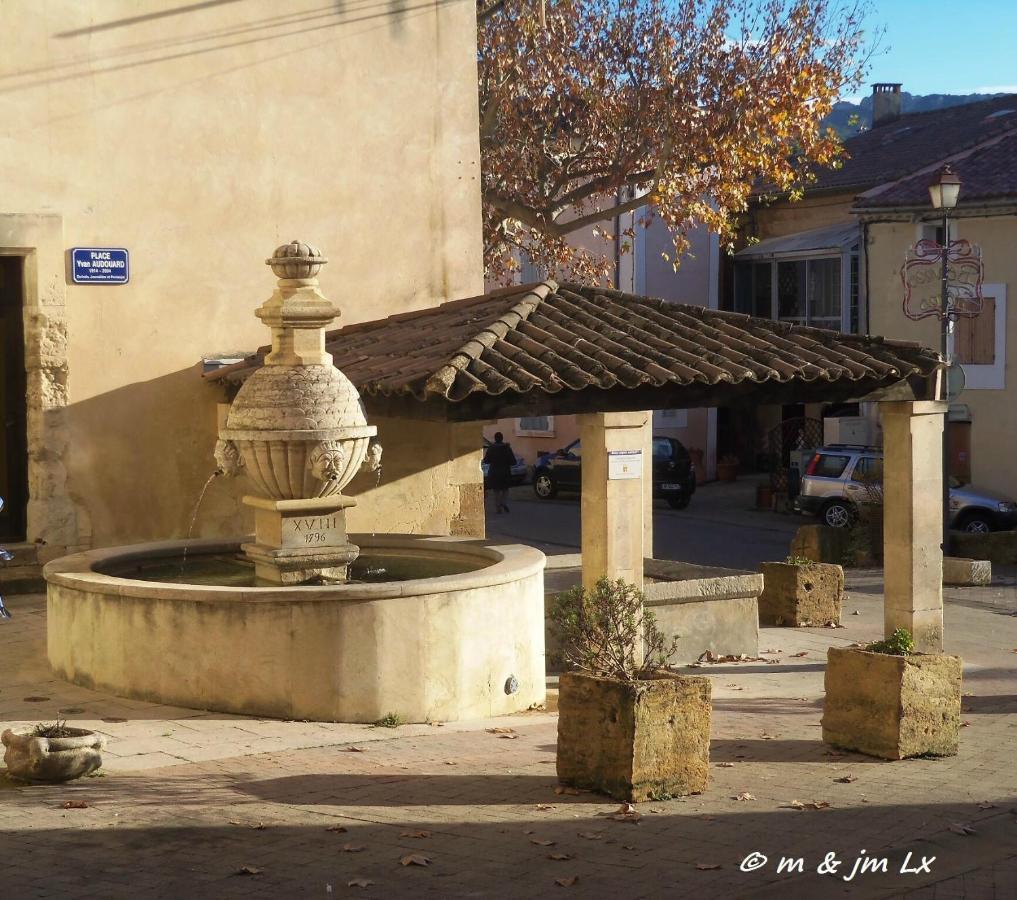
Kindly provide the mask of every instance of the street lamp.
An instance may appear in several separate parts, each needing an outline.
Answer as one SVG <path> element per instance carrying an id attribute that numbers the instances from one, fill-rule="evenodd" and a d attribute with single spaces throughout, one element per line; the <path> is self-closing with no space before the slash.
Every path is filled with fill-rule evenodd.
<path id="1" fill-rule="evenodd" d="M 949 294 L 948 268 L 950 247 L 949 222 L 949 211 L 956 207 L 960 191 L 961 180 L 948 164 L 937 175 L 929 185 L 929 192 L 933 208 L 942 211 L 941 272 L 941 305 L 940 309 L 941 331 L 941 352 L 947 367 L 942 376 L 944 388 L 947 384 L 949 368 L 953 361 L 955 317 L 951 313 Z M 942 445 L 943 469 L 943 557 L 949 554 L 949 460 L 948 417 L 944 425 Z"/>

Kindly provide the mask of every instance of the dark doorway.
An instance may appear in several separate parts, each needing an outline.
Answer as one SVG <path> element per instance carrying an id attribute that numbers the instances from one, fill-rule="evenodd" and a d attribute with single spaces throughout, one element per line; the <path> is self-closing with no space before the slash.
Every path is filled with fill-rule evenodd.
<path id="1" fill-rule="evenodd" d="M 0 421 L 3 425 L 3 438 L 0 442 L 0 494 L 5 504 L 0 514 L 0 541 L 17 542 L 26 540 L 26 514 L 28 498 L 27 463 L 27 408 L 24 334 L 23 261 L 21 257 L 0 255 Z"/>

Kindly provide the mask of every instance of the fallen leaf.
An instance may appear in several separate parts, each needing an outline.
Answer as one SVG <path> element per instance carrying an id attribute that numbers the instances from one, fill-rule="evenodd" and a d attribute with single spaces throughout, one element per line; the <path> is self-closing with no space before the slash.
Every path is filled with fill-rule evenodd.
<path id="1" fill-rule="evenodd" d="M 418 830 L 416 831 L 408 831 L 402 832 L 400 836 L 403 837 L 419 839 L 431 838 L 432 832 L 427 830 Z"/>
<path id="2" fill-rule="evenodd" d="M 348 852 L 352 853 L 361 852 L 366 849 L 365 845 L 347 843 L 343 845 L 342 850 L 344 852 Z"/>
<path id="3" fill-rule="evenodd" d="M 978 808 L 983 810 L 988 809 L 996 808 L 995 804 L 988 801 L 983 802 L 978 804 Z"/>
<path id="4" fill-rule="evenodd" d="M 970 727 L 971 723 L 965 720 L 960 722 L 960 727 Z"/>
<path id="5" fill-rule="evenodd" d="M 498 734 L 514 734 L 514 729 L 507 727 L 496 727 L 486 729 L 487 733 Z"/>
<path id="6" fill-rule="evenodd" d="M 243 865 L 232 874 L 237 875 L 245 875 L 243 876 L 252 875 L 250 876 L 262 874 L 264 870 L 258 867 L 247 865 Z"/>
<path id="7" fill-rule="evenodd" d="M 567 878 L 561 878 L 555 879 L 555 884 L 559 886 L 568 887 L 573 886 L 579 881 L 579 876 L 572 876 Z"/>
<path id="8" fill-rule="evenodd" d="M 547 811 L 554 810 L 557 808 L 553 805 L 549 804 L 537 804 L 535 808 L 539 811 Z"/>
<path id="9" fill-rule="evenodd" d="M 584 790 L 572 787 L 559 786 L 554 789 L 555 795 L 564 795 L 577 796 L 588 792 Z"/>
<path id="10" fill-rule="evenodd" d="M 696 865 L 696 869 L 702 871 L 717 870 L 721 868 L 721 864 L 716 864 L 698 863 Z"/>
<path id="11" fill-rule="evenodd" d="M 798 800 L 794 800 L 780 808 L 791 808 L 797 810 L 805 810 L 805 804 Z"/>
<path id="12" fill-rule="evenodd" d="M 431 865 L 431 858 L 421 854 L 409 854 L 400 858 L 400 862 L 402 866 L 420 866 L 425 867 Z"/>
<path id="13" fill-rule="evenodd" d="M 250 826 L 253 830 L 266 830 L 268 826 L 263 822 L 258 823 Z"/>
<path id="14" fill-rule="evenodd" d="M 804 657 L 808 655 L 808 651 L 802 651 L 797 653 L 791 654 L 791 658 L 799 658 Z"/>
<path id="15" fill-rule="evenodd" d="M 609 814 L 609 818 L 619 821 L 625 821 L 635 823 L 639 821 L 642 817 L 633 804 L 629 803 L 623 803 L 613 814 Z"/>
<path id="16" fill-rule="evenodd" d="M 860 611 L 856 609 L 852 613 L 853 616 L 858 616 L 860 615 Z"/>
<path id="17" fill-rule="evenodd" d="M 242 826 L 242 824 L 244 824 L 239 821 L 231 819 L 232 820 L 228 820 L 228 824 L 232 825 L 233 826 Z"/>
<path id="18" fill-rule="evenodd" d="M 827 801 L 813 801 L 805 805 L 808 807 L 817 810 L 825 809 L 830 807 L 830 803 Z"/>
<path id="19" fill-rule="evenodd" d="M 966 836 L 976 834 L 976 830 L 972 827 L 968 825 L 960 823 L 954 823 L 949 826 L 949 831 Z"/>
<path id="20" fill-rule="evenodd" d="M 364 888 L 375 885 L 375 882 L 367 879 L 354 879 L 347 882 L 347 887 L 355 887 Z"/>
<path id="21" fill-rule="evenodd" d="M 340 825 L 333 825 L 326 828 L 325 830 L 329 832 L 342 833 L 347 832 L 347 827 Z"/>
<path id="22" fill-rule="evenodd" d="M 84 809 L 88 808 L 87 802 L 79 800 L 69 800 L 64 802 L 61 806 L 62 809 Z"/>
<path id="23" fill-rule="evenodd" d="M 719 762 L 716 766 L 724 768 L 729 768 L 734 767 L 735 764 L 732 762 Z"/>
<path id="24" fill-rule="evenodd" d="M 627 851 L 633 851 L 637 850 L 637 847 L 630 845 L 622 845 L 622 849 L 626 850 Z"/>
<path id="25" fill-rule="evenodd" d="M 531 838 L 530 843 L 540 846 L 546 846 L 544 847 L 554 846 L 556 842 L 555 841 L 535 838 Z"/>
<path id="26" fill-rule="evenodd" d="M 742 792 L 730 798 L 739 801 L 752 801 L 756 800 L 755 796 L 748 792 Z"/>
<path id="27" fill-rule="evenodd" d="M 445 761 L 445 765 L 454 766 L 458 764 L 457 761 L 449 760 Z"/>
<path id="28" fill-rule="evenodd" d="M 501 739 L 516 739 L 520 736 L 517 734 L 500 734 L 497 736 Z"/>
<path id="29" fill-rule="evenodd" d="M 592 832 L 587 831 L 583 832 L 579 832 L 578 835 L 581 838 L 592 840 L 599 840 L 603 839 L 604 835 L 602 832 Z"/>
<path id="30" fill-rule="evenodd" d="M 573 858 L 571 854 L 557 852 L 548 854 L 548 859 L 559 861 L 565 861 L 570 860 Z"/>
<path id="31" fill-rule="evenodd" d="M 857 780 L 856 776 L 849 775 L 845 775 L 834 779 L 835 782 L 840 783 L 851 783 Z"/>
<path id="32" fill-rule="evenodd" d="M 343 749 L 348 752 L 366 752 L 366 748 L 357 746 L 349 746 Z"/>

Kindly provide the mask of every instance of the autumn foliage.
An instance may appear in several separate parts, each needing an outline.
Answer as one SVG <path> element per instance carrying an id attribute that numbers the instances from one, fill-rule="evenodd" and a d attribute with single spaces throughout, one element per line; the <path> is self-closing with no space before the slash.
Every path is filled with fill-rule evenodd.
<path id="1" fill-rule="evenodd" d="M 779 191 L 799 191 L 808 181 L 810 168 L 834 163 L 841 150 L 835 135 L 818 126 L 844 88 L 857 84 L 862 76 L 860 9 L 824 0 L 734 0 L 503 0 L 479 15 L 478 45 L 485 256 L 489 277 L 505 280 L 518 265 L 519 250 L 526 251 L 538 267 L 579 279 L 603 278 L 610 270 L 614 247 L 604 243 L 604 252 L 575 249 L 567 236 L 591 227 L 603 237 L 613 237 L 614 215 L 647 207 L 638 224 L 658 215 L 674 236 L 675 260 L 685 247 L 688 228 L 697 220 L 729 239 L 754 185 L 762 181 Z"/>

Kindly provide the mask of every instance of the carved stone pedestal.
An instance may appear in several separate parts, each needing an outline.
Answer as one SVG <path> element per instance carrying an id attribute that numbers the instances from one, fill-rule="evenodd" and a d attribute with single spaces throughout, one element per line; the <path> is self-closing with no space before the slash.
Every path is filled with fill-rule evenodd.
<path id="1" fill-rule="evenodd" d="M 255 510 L 256 543 L 242 545 L 243 552 L 255 563 L 256 578 L 282 584 L 298 584 L 319 577 L 338 580 L 346 580 L 349 565 L 359 556 L 359 548 L 348 541 L 344 510 L 355 505 L 355 500 L 339 494 L 322 498 L 278 500 L 249 496 L 244 497 L 243 502 Z"/>

